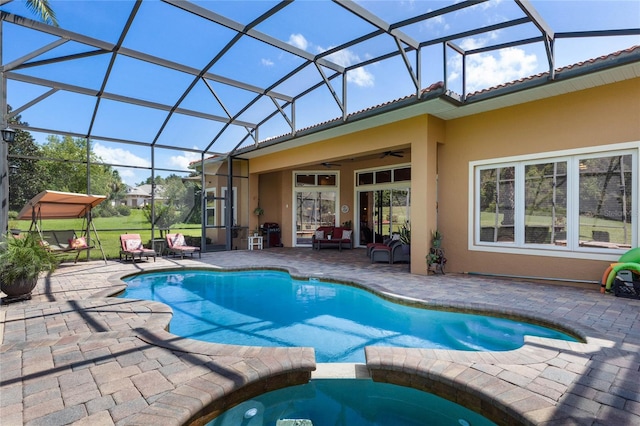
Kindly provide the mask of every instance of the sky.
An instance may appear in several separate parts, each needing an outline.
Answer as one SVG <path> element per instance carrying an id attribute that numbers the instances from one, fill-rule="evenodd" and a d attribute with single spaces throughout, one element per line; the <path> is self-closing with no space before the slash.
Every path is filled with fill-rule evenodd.
<path id="1" fill-rule="evenodd" d="M 94 151 L 105 163 L 133 166 L 117 169 L 127 184 L 133 185 L 148 178 L 152 161 L 150 143 L 175 149 L 156 148 L 153 160 L 161 175 L 188 168 L 190 162 L 201 159 L 198 151 L 209 148 L 209 153 L 230 151 L 249 134 L 244 126 L 224 127 L 223 123 L 179 112 L 166 121 L 168 112 L 107 99 L 101 100 L 91 131 Z M 237 33 L 157 0 L 144 0 L 123 43 L 122 47 L 177 63 L 198 71 L 204 69 Z M 315 56 L 376 29 L 372 25 L 355 18 L 347 9 L 327 0 L 297 0 L 256 26 L 254 30 Z M 333 73 L 327 68 L 310 65 L 288 80 L 275 84 L 304 61 L 299 57 L 244 35 L 207 70 L 212 74 L 263 89 L 270 88 L 287 99 L 323 81 L 321 71 L 329 78 Z M 198 80 L 179 104 L 179 108 L 219 117 L 230 115 L 253 125 L 275 111 L 276 115 L 257 130 L 260 141 L 290 132 L 289 123 L 277 111 L 276 102 L 291 118 L 291 109 L 277 96 L 271 98 L 212 80 Z M 31 126 L 86 135 L 95 110 L 95 97 L 62 90 L 52 93 L 43 85 L 9 79 L 7 83 L 7 100 L 14 110 L 27 105 L 20 117 Z M 555 32 L 640 28 L 640 0 L 552 0 L 530 0 L 542 18 Z M 174 107 L 196 78 L 191 74 L 167 69 L 124 55 L 117 55 L 104 91 L 108 93 Z M 535 43 L 468 56 L 466 64 L 468 93 L 547 71 L 548 65 L 543 44 Z M 347 111 L 351 113 L 415 93 L 415 87 L 402 59 L 398 56 L 347 71 Z M 128 0 L 50 0 L 61 28 L 109 43 L 116 43 L 135 2 Z M 403 32 L 418 41 L 425 41 L 525 16 L 512 0 L 493 0 L 402 28 Z M 99 91 L 112 55 L 101 54 L 73 60 L 16 69 L 15 73 Z M 555 46 L 556 68 L 605 55 L 640 44 L 640 36 L 558 39 Z M 449 48 L 444 57 L 442 44 L 424 48 L 421 54 L 421 87 L 445 80 L 452 91 L 462 93 L 462 57 Z M 2 26 L 2 66 L 55 42 L 60 38 L 6 22 Z M 296 101 L 295 126 L 299 129 L 342 116 L 341 110 L 326 84 Z M 399 0 L 372 1 L 355 2 L 389 24 L 458 3 L 454 1 Z M 192 2 L 206 12 L 220 14 L 243 27 L 279 3 L 275 1 L 205 1 Z M 398 49 L 394 41 L 387 36 L 383 36 L 331 53 L 326 59 L 345 68 Z M 467 50 L 540 35 L 532 23 L 458 39 L 453 42 Z M 95 48 L 73 41 L 64 43 L 29 60 L 36 61 L 87 52 Z M 13 0 L 0 6 L 1 10 L 31 19 L 38 19 L 21 0 Z M 342 102 L 342 76 L 331 80 L 331 86 Z M 39 143 L 45 142 L 48 133 L 31 132 Z M 134 146 L 99 138 L 135 140 Z M 407 55 L 413 69 L 417 69 L 415 54 Z M 243 111 L 248 102 L 257 98 L 255 104 Z M 252 143 L 248 138 L 242 146 Z"/>

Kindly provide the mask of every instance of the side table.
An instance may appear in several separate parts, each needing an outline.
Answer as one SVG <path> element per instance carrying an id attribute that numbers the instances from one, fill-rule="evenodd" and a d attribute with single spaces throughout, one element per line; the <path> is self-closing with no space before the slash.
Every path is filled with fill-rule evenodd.
<path id="1" fill-rule="evenodd" d="M 263 248 L 263 237 L 261 236 L 255 236 L 251 235 L 249 236 L 248 237 L 248 250 L 254 250 L 254 248 L 258 250 L 262 250 Z"/>

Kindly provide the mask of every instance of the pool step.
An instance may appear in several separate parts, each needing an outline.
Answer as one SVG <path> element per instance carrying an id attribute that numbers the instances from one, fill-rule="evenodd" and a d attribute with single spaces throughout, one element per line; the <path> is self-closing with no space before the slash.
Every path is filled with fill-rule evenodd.
<path id="1" fill-rule="evenodd" d="M 311 420 L 307 419 L 280 419 L 276 421 L 276 426 L 313 426 L 313 424 Z"/>

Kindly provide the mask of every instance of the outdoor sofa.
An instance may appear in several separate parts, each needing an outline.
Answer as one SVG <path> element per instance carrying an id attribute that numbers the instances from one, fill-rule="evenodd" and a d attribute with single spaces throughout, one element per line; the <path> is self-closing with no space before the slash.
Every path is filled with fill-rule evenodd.
<path id="1" fill-rule="evenodd" d="M 353 232 L 351 229 L 347 229 L 343 227 L 327 226 L 322 226 L 317 228 L 312 237 L 312 248 L 318 250 L 324 247 L 337 247 L 340 251 L 344 248 L 353 249 Z"/>

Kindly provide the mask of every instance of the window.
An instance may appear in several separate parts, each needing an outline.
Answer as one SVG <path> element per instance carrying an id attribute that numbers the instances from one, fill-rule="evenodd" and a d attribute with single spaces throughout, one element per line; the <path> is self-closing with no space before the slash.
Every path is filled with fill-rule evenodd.
<path id="1" fill-rule="evenodd" d="M 631 213 L 637 209 L 637 150 L 564 156 L 552 158 L 516 161 L 500 164 L 475 166 L 475 240 L 477 245 L 578 251 L 599 250 L 627 250 L 636 243 L 637 216 Z"/>
<path id="2" fill-rule="evenodd" d="M 313 173 L 309 174 L 297 173 L 295 175 L 295 183 L 296 187 L 311 186 L 336 186 L 336 173 Z"/>
<path id="3" fill-rule="evenodd" d="M 216 204 L 217 199 L 216 198 L 216 188 L 211 188 L 206 190 L 206 226 L 216 226 L 215 220 Z"/>
<path id="4" fill-rule="evenodd" d="M 221 209 L 223 215 L 221 219 L 221 224 L 226 226 L 227 214 L 227 209 L 226 211 L 227 205 L 226 201 L 227 193 L 227 187 L 222 187 L 222 197 L 221 204 L 222 202 Z M 232 195 L 233 199 L 231 200 L 233 206 L 237 206 L 237 188 L 233 186 L 232 191 Z M 232 212 L 232 218 L 233 222 L 230 226 L 234 226 L 238 223 L 237 220 L 237 209 L 234 208 Z"/>
<path id="5" fill-rule="evenodd" d="M 411 167 L 403 166 L 397 168 L 358 172 L 356 181 L 358 186 L 362 186 L 397 182 L 410 181 L 411 179 Z"/>

